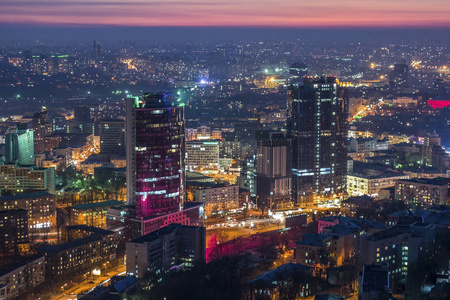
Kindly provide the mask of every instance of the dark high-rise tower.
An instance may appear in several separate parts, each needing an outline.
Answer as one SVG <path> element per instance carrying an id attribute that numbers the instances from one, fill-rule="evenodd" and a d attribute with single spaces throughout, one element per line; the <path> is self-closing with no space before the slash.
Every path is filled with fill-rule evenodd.
<path id="1" fill-rule="evenodd" d="M 347 164 L 347 153 L 346 146 L 347 138 L 348 90 L 340 88 L 335 77 L 314 78 L 308 77 L 304 79 L 304 85 L 299 87 L 291 87 L 288 91 L 288 105 L 289 109 L 287 125 L 288 131 L 288 137 L 292 139 L 292 197 L 297 205 L 304 205 L 322 197 L 328 197 L 334 194 L 340 194 L 345 193 Z"/>
<path id="2" fill-rule="evenodd" d="M 402 90 L 408 86 L 409 74 L 409 69 L 407 64 L 401 63 L 399 64 L 395 64 L 394 67 L 389 76 L 389 84 L 391 91 L 397 92 L 401 92 Z"/>
<path id="3" fill-rule="evenodd" d="M 123 120 L 115 119 L 105 119 L 100 122 L 100 149 L 101 153 L 108 154 L 112 154 L 120 156 L 125 156 L 125 123 Z"/>
<path id="4" fill-rule="evenodd" d="M 305 63 L 292 63 L 289 69 L 290 77 L 290 82 L 295 86 L 301 85 L 303 82 L 303 77 L 307 76 L 307 67 Z"/>
<path id="5" fill-rule="evenodd" d="M 179 211 L 185 197 L 185 138 L 184 105 L 168 95 L 160 93 L 146 93 L 141 97 L 127 98 L 126 128 L 127 188 L 127 204 L 136 206 L 136 218 L 143 218 L 163 215 Z"/>
<path id="6" fill-rule="evenodd" d="M 93 42 L 92 48 L 93 56 L 94 58 L 98 58 L 101 54 L 101 44 L 95 40 Z"/>
<path id="7" fill-rule="evenodd" d="M 256 187 L 257 205 L 261 210 L 287 208 L 291 203 L 291 158 L 291 140 L 286 138 L 286 132 L 264 131 L 256 131 L 257 149 Z"/>

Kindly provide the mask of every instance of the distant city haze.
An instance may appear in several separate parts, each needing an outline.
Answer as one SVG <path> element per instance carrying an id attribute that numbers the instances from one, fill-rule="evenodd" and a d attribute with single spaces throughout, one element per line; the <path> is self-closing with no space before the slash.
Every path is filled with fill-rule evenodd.
<path id="1" fill-rule="evenodd" d="M 121 26 L 226 26 L 263 27 L 302 27 L 306 28 L 345 27 L 450 27 L 450 0 L 431 0 L 427 1 L 419 0 L 399 0 L 395 1 L 387 0 L 372 1 L 346 0 L 337 1 L 333 0 L 314 1 L 296 0 L 279 1 L 275 0 L 141 0 L 122 1 L 111 0 L 2 0 L 0 4 L 0 24 L 27 24 L 61 26 L 103 26 L 107 25 Z"/>

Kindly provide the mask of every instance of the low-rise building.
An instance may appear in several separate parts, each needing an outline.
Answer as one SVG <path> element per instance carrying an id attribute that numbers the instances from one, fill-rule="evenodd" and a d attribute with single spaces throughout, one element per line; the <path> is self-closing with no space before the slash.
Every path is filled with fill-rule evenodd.
<path id="1" fill-rule="evenodd" d="M 48 191 L 50 194 L 55 192 L 55 168 L 40 168 L 36 166 L 21 166 L 17 164 L 2 164 L 0 161 L 0 191 L 21 192 L 33 190 L 42 191 Z"/>
<path id="2" fill-rule="evenodd" d="M 127 259 L 126 263 L 127 271 L 127 275 L 134 276 L 142 278 L 146 275 L 150 276 L 152 280 L 159 280 L 166 273 L 172 269 L 176 268 L 185 267 L 189 268 L 197 264 L 206 263 L 206 232 L 204 227 L 191 226 L 187 226 L 179 224 L 171 224 L 158 230 L 145 235 L 126 243 L 126 251 Z"/>
<path id="3" fill-rule="evenodd" d="M 45 191 L 36 192 L 27 194 L 22 194 L 0 197 L 0 210 L 5 210 L 22 209 L 28 211 L 28 224 L 30 231 L 34 231 L 42 229 L 47 229 L 55 224 L 55 211 L 56 201 L 55 196 Z"/>
<path id="4" fill-rule="evenodd" d="M 193 196 L 193 201 L 203 203 L 204 207 L 205 216 L 209 217 L 218 213 L 221 212 L 227 211 L 231 209 L 235 209 L 239 207 L 239 185 L 230 185 L 210 183 L 197 183 L 192 190 Z"/>
<path id="5" fill-rule="evenodd" d="M 371 176 L 360 174 L 355 174 L 355 173 L 347 175 L 347 193 L 350 195 L 363 195 L 363 194 L 376 197 L 380 189 L 382 189 L 393 186 L 395 185 L 395 181 L 403 179 L 409 179 L 409 176 L 404 174 L 391 172 L 388 172 L 381 175 L 375 176 Z"/>
<path id="6" fill-rule="evenodd" d="M 18 297 L 22 294 L 39 285 L 45 281 L 45 256 L 41 256 L 37 257 L 33 257 L 18 265 L 12 266 L 8 269 L 0 273 L 0 286 L 5 286 L 0 289 L 5 291 L 4 300 L 15 299 L 19 299 Z"/>
<path id="7" fill-rule="evenodd" d="M 378 264 L 364 265 L 363 270 L 359 273 L 358 282 L 359 283 L 358 288 L 358 300 L 371 300 L 375 299 L 380 300 L 387 300 L 392 298 L 390 298 L 389 269 L 389 263 Z"/>
<path id="8" fill-rule="evenodd" d="M 429 207 L 435 205 L 443 205 L 448 203 L 450 179 L 444 178 L 427 179 L 423 178 L 421 179 L 398 180 L 395 184 L 395 199 L 399 200 L 414 206 Z"/>
<path id="9" fill-rule="evenodd" d="M 362 196 L 358 196 L 350 197 L 345 200 L 341 202 L 341 211 L 342 213 L 352 217 L 355 217 L 355 213 L 358 211 L 365 210 L 375 210 L 376 206 L 377 206 L 373 198 L 369 196 L 365 195 L 360 195 Z"/>
<path id="10" fill-rule="evenodd" d="M 78 204 L 74 205 L 69 208 L 70 218 L 70 223 L 73 225 L 85 225 L 97 227 L 101 228 L 105 228 L 106 224 L 106 217 L 108 208 L 116 206 L 121 206 L 125 204 L 121 201 L 115 200 L 108 200 L 106 201 L 98 202 L 82 204 Z"/>
<path id="11" fill-rule="evenodd" d="M 173 223 L 192 226 L 203 226 L 204 214 L 203 204 L 196 202 L 185 202 L 182 210 L 172 213 L 159 216 L 143 218 L 135 218 L 135 209 L 128 206 L 116 207 L 112 207 L 108 209 L 106 220 L 106 229 L 117 230 L 122 234 L 127 241 L 140 237 L 143 235 L 150 233 Z"/>
<path id="12" fill-rule="evenodd" d="M 410 225 L 397 225 L 369 235 L 362 235 L 360 239 L 357 256 L 358 256 L 360 265 L 378 263 L 389 263 L 390 280 L 395 280 L 400 284 L 404 283 L 408 273 L 409 266 L 421 256 L 431 255 L 434 250 L 435 226 L 428 223 L 414 223 Z"/>
<path id="13" fill-rule="evenodd" d="M 215 140 L 200 140 L 196 141 L 186 141 L 186 170 L 191 171 L 206 171 L 215 172 L 219 171 L 219 141 Z"/>
<path id="14" fill-rule="evenodd" d="M 7 257 L 13 255 L 19 255 L 21 247 L 28 243 L 28 212 L 23 209 L 16 209 L 14 210 L 10 210 L 0 211 L 0 256 Z"/>
<path id="15" fill-rule="evenodd" d="M 67 242 L 62 244 L 52 245 L 48 244 L 39 248 L 38 253 L 45 256 L 46 272 L 47 279 L 53 280 L 62 279 L 65 277 L 80 273 L 92 267 L 101 265 L 101 263 L 114 259 L 116 255 L 117 245 L 117 240 L 114 231 L 105 235 L 97 234 L 92 234 L 85 237 Z"/>
<path id="16" fill-rule="evenodd" d="M 242 293 L 241 300 L 249 300 L 268 299 L 272 300 L 281 299 L 281 295 L 285 296 L 290 295 L 290 299 L 295 299 L 306 298 L 314 295 L 316 291 L 316 287 L 313 282 L 312 268 L 302 264 L 288 263 L 289 264 L 284 264 L 273 270 L 268 271 L 245 283 L 242 288 Z"/>

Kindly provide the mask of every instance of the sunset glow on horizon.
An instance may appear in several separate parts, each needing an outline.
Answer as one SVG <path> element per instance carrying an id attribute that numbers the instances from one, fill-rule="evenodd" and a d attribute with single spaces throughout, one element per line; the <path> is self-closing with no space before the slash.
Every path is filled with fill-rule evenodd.
<path id="1" fill-rule="evenodd" d="M 270 0 L 208 0 L 152 0 L 148 1 L 142 0 L 123 1 L 111 0 L 15 0 L 8 0 L 0 2 L 0 23 L 15 24 L 32 24 L 52 26 L 142 26 L 146 27 L 165 26 L 231 26 L 254 27 L 329 27 L 333 26 L 348 27 L 441 27 L 446 28 L 450 27 L 450 0 L 440 0 L 420 1 L 416 0 L 406 1 L 402 0 L 396 1 L 384 0 L 376 1 L 366 1 L 348 0 L 336 1 L 326 0 L 319 2 L 313 1 L 291 0 L 280 1 Z"/>

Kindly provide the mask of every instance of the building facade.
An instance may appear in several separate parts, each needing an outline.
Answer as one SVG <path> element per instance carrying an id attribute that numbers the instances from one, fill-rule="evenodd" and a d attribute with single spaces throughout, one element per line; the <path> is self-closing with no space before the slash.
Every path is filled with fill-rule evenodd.
<path id="1" fill-rule="evenodd" d="M 170 224 L 168 226 L 128 242 L 126 246 L 126 256 L 127 254 L 126 268 L 127 275 L 134 276 L 141 278 L 148 274 L 155 280 L 162 278 L 164 274 L 174 268 L 183 267 L 190 268 L 197 264 L 206 262 L 206 232 L 204 227 L 188 226 L 177 224 Z"/>
<path id="2" fill-rule="evenodd" d="M 192 189 L 193 197 L 193 201 L 203 203 L 205 216 L 209 217 L 220 212 L 224 212 L 231 209 L 235 209 L 239 207 L 239 185 L 227 185 L 211 183 L 197 183 L 195 188 Z"/>
<path id="3" fill-rule="evenodd" d="M 105 119 L 100 122 L 100 152 L 104 154 L 112 154 L 120 156 L 125 156 L 125 123 L 123 120 L 113 119 Z"/>
<path id="4" fill-rule="evenodd" d="M 404 174 L 398 173 L 386 173 L 382 175 L 374 176 L 353 173 L 348 175 L 347 176 L 347 192 L 349 196 L 356 195 L 363 195 L 363 194 L 376 197 L 379 191 L 386 188 L 395 186 L 396 180 L 407 179 L 410 177 Z"/>
<path id="5" fill-rule="evenodd" d="M 261 131 L 256 133 L 257 147 L 256 187 L 257 202 L 257 206 L 261 208 L 274 209 L 286 208 L 291 206 L 291 184 L 292 180 L 291 169 L 291 140 L 286 138 L 286 134 L 282 132 Z"/>
<path id="6" fill-rule="evenodd" d="M 39 285 L 45 281 L 45 257 L 43 256 L 32 258 L 19 265 L 0 273 L 0 286 L 2 285 L 6 286 L 5 291 L 5 295 L 2 300 L 19 299 L 20 295 Z"/>
<path id="7" fill-rule="evenodd" d="M 292 197 L 297 205 L 306 205 L 322 198 L 345 193 L 347 168 L 347 132 L 348 122 L 347 118 L 348 110 L 348 90 L 340 88 L 335 77 L 324 77 L 320 78 L 305 78 L 303 87 L 291 87 L 288 91 L 288 115 L 287 126 L 288 138 L 292 139 Z"/>
<path id="8" fill-rule="evenodd" d="M 0 210 L 13 210 L 20 209 L 28 212 L 28 226 L 30 231 L 34 231 L 48 228 L 55 224 L 56 196 L 44 191 L 39 192 L 0 197 Z"/>
<path id="9" fill-rule="evenodd" d="M 28 212 L 23 209 L 15 209 L 13 210 L 8 210 L 0 211 L 0 255 L 3 257 L 7 257 L 13 255 L 18 255 L 20 252 L 20 247 L 28 243 Z"/>
<path id="10" fill-rule="evenodd" d="M 196 141 L 190 141 L 186 142 L 186 167 L 187 171 L 193 172 L 197 171 L 202 172 L 219 172 L 219 141 L 215 140 L 198 140 Z"/>
<path id="11" fill-rule="evenodd" d="M 55 168 L 40 168 L 36 166 L 20 166 L 17 164 L 4 164 L 0 163 L 0 190 L 13 192 L 36 191 L 47 191 L 50 193 L 55 193 Z"/>
<path id="12" fill-rule="evenodd" d="M 127 98 L 126 132 L 127 158 L 127 204 L 135 206 L 137 219 L 173 213 L 180 210 L 185 197 L 185 142 L 184 105 L 166 95 L 159 93 L 151 94 L 147 93 L 141 97 Z"/>
<path id="13" fill-rule="evenodd" d="M 395 199 L 404 202 L 413 206 L 419 206 L 425 208 L 435 205 L 446 205 L 448 202 L 450 183 L 450 179 L 444 178 L 436 178 L 434 179 L 420 179 L 398 180 L 395 184 Z"/>
<path id="14" fill-rule="evenodd" d="M 28 129 L 22 130 L 15 128 L 8 130 L 5 136 L 5 153 L 6 163 L 17 163 L 21 165 L 34 165 L 34 136 L 33 131 Z"/>

